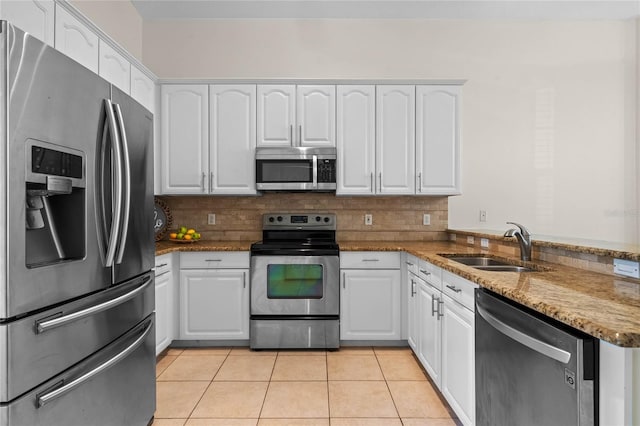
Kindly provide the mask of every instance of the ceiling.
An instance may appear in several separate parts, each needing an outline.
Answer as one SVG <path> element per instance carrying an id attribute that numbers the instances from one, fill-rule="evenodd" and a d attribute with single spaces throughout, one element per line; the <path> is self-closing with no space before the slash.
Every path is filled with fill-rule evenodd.
<path id="1" fill-rule="evenodd" d="M 499 1 L 477 0 L 131 0 L 133 4 L 144 20 L 177 19 L 625 19 L 640 16 L 640 0 L 618 0 L 598 1 L 570 0 L 566 1 L 546 0 L 505 0 Z"/>

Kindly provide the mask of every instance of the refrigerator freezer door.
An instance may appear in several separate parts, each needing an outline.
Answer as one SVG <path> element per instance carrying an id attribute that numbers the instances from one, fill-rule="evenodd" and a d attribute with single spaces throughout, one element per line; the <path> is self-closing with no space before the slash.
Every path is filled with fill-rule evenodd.
<path id="1" fill-rule="evenodd" d="M 5 22 L 1 22 L 0 43 L 5 54 L 0 56 L 0 72 L 7 74 L 0 88 L 2 108 L 7 108 L 6 139 L 1 142 L 7 155 L 1 166 L 0 187 L 6 187 L 0 205 L 7 216 L 0 224 L 0 236 L 6 240 L 6 252 L 0 262 L 6 270 L 0 274 L 0 319 L 5 319 L 84 295 L 108 287 L 110 270 L 103 267 L 98 251 L 94 203 L 95 167 L 95 149 L 104 114 L 102 100 L 109 97 L 109 84 L 105 81 L 74 61 Z M 61 152 L 80 162 L 80 178 L 69 178 L 41 170 L 33 172 L 32 161 L 43 146 L 51 153 Z M 41 252 L 35 255 L 30 251 L 47 249 L 44 244 L 39 244 L 43 230 L 29 225 L 34 223 L 27 215 L 27 209 L 33 207 L 27 202 L 39 197 L 45 198 L 49 207 L 46 215 L 43 209 L 38 210 L 46 220 L 41 224 L 49 226 L 55 218 L 50 247 L 56 253 L 48 256 Z M 28 256 L 49 261 L 29 264 Z M 53 187 L 53 183 L 66 184 L 64 191 Z M 32 183 L 28 184 L 27 175 L 31 175 Z M 75 206 L 70 211 L 67 204 Z M 69 174 L 78 175 L 77 170 Z"/>
<path id="2" fill-rule="evenodd" d="M 154 313 L 145 319 L 121 337 L 98 352 L 68 370 L 9 403 L 0 405 L 0 423 L 14 426 L 80 426 L 91 425 L 114 426 L 144 426 L 148 425 L 155 411 L 155 376 Z"/>
<path id="3" fill-rule="evenodd" d="M 130 173 L 123 179 L 125 190 L 123 205 L 123 211 L 128 211 L 128 219 L 123 222 L 122 231 L 116 255 L 114 270 L 114 283 L 120 282 L 150 270 L 153 266 L 155 245 L 153 225 L 153 115 L 129 96 L 113 87 L 112 101 L 115 107 L 118 125 L 122 127 L 121 138 L 126 156 L 123 167 L 125 173 Z"/>

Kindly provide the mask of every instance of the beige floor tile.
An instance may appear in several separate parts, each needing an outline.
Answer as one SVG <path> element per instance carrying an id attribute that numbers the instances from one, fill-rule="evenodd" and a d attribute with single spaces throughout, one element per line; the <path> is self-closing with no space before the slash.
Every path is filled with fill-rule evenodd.
<path id="1" fill-rule="evenodd" d="M 257 356 L 230 356 L 229 355 L 213 380 L 218 381 L 269 381 L 271 376 L 276 358 L 276 355 L 267 356 L 265 355 Z"/>
<path id="2" fill-rule="evenodd" d="M 167 367 L 164 371 L 158 378 L 159 381 L 180 381 L 184 380 L 191 381 L 201 380 L 208 381 L 212 380 L 225 360 L 226 356 L 204 355 L 195 356 L 189 355 L 185 354 L 181 355 Z"/>
<path id="3" fill-rule="evenodd" d="M 268 386 L 268 382 L 213 382 L 207 390 L 193 412 L 191 418 L 239 418 L 258 419 Z"/>
<path id="4" fill-rule="evenodd" d="M 387 383 L 401 418 L 450 418 L 448 410 L 438 396 L 429 381 L 389 381 Z"/>
<path id="5" fill-rule="evenodd" d="M 318 356 L 323 355 L 321 356 L 326 356 L 327 352 L 328 351 L 322 350 L 297 349 L 287 349 L 278 351 L 278 356 Z"/>
<path id="6" fill-rule="evenodd" d="M 328 351 L 327 354 L 329 356 L 334 356 L 355 355 L 374 355 L 373 348 L 369 347 L 343 347 L 336 351 Z"/>
<path id="7" fill-rule="evenodd" d="M 184 349 L 182 355 L 189 355 L 193 356 L 200 355 L 214 355 L 225 356 L 229 354 L 232 348 L 224 347 L 215 347 L 209 348 L 211 347 L 203 347 L 201 348 L 190 348 Z"/>
<path id="8" fill-rule="evenodd" d="M 187 419 L 159 419 L 155 418 L 152 423 L 152 426 L 184 426 Z"/>
<path id="9" fill-rule="evenodd" d="M 408 347 L 374 347 L 374 351 L 376 355 L 412 355 L 412 350 Z"/>
<path id="10" fill-rule="evenodd" d="M 271 379 L 273 381 L 314 381 L 318 380 L 327 381 L 327 360 L 326 356 L 307 356 L 309 355 L 297 356 L 292 355 L 286 356 L 278 355 Z"/>
<path id="11" fill-rule="evenodd" d="M 458 424 L 455 420 L 450 418 L 446 419 L 422 418 L 402 418 L 402 424 L 405 426 L 455 426 Z"/>
<path id="12" fill-rule="evenodd" d="M 418 380 L 422 381 L 427 379 L 423 371 L 414 357 L 408 354 L 406 355 L 379 355 L 377 358 L 383 373 L 386 380 Z"/>
<path id="13" fill-rule="evenodd" d="M 402 426 L 402 421 L 398 418 L 386 418 L 382 419 L 376 418 L 331 418 L 331 426 Z"/>
<path id="14" fill-rule="evenodd" d="M 215 419 L 198 419 L 190 418 L 184 426 L 256 426 L 258 422 L 258 419 L 233 419 L 229 418 Z"/>
<path id="15" fill-rule="evenodd" d="M 286 419 L 269 419 L 261 418 L 258 423 L 258 426 L 330 426 L 329 418 L 319 419 L 304 419 L 300 418 Z"/>
<path id="16" fill-rule="evenodd" d="M 179 382 L 157 382 L 156 389 L 156 407 L 155 417 L 159 419 L 166 418 L 171 418 L 184 419 L 188 418 L 207 388 L 209 382 L 200 381 L 188 382 L 183 381 Z"/>
<path id="17" fill-rule="evenodd" d="M 376 357 L 372 355 L 351 355 L 353 356 L 331 357 L 327 357 L 328 380 L 384 380 L 384 378 L 377 361 Z"/>
<path id="18" fill-rule="evenodd" d="M 169 355 L 158 358 L 156 365 L 156 377 L 160 376 L 168 367 L 171 364 L 179 357 L 175 356 L 172 356 Z"/>
<path id="19" fill-rule="evenodd" d="M 328 381 L 329 389 L 330 413 L 332 418 L 335 417 L 390 418 L 397 418 L 398 415 L 385 381 Z"/>
<path id="20" fill-rule="evenodd" d="M 271 382 L 265 399 L 260 418 L 329 418 L 329 412 L 327 382 Z"/>
<path id="21" fill-rule="evenodd" d="M 252 350 L 249 348 L 232 348 L 229 354 L 231 356 L 251 355 L 254 356 L 273 356 L 278 354 L 278 350 Z"/>

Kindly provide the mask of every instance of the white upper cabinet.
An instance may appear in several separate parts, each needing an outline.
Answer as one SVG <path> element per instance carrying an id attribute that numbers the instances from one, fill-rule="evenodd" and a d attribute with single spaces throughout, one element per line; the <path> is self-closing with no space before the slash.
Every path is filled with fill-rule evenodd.
<path id="1" fill-rule="evenodd" d="M 116 86 L 123 91 L 128 94 L 130 93 L 130 74 L 131 74 L 129 61 L 108 44 L 102 40 L 99 41 L 99 75 Z"/>
<path id="2" fill-rule="evenodd" d="M 7 21 L 49 45 L 54 46 L 55 24 L 55 4 L 53 0 L 16 0 L 4 1 L 0 2 L 0 18 Z"/>
<path id="3" fill-rule="evenodd" d="M 460 120 L 461 86 L 417 86 L 416 115 L 416 169 L 418 177 L 417 193 L 429 195 L 453 195 L 461 193 L 460 182 Z"/>
<path id="4" fill-rule="evenodd" d="M 376 149 L 377 193 L 384 194 L 415 194 L 415 85 L 385 85 L 377 86 L 376 101 Z"/>
<path id="5" fill-rule="evenodd" d="M 360 194 L 358 195 L 375 194 L 374 177 L 375 179 L 375 85 L 341 85 L 336 88 L 337 96 L 337 124 L 337 133 L 336 137 L 338 157 L 337 194 L 342 195 Z"/>
<path id="6" fill-rule="evenodd" d="M 208 192 L 208 167 L 209 155 L 208 118 L 209 112 L 208 85 L 164 85 L 161 89 L 161 149 L 162 193 L 167 194 L 204 194 Z"/>
<path id="7" fill-rule="evenodd" d="M 210 172 L 210 192 L 214 194 L 256 194 L 255 181 L 256 114 L 256 85 L 215 85 L 210 87 L 210 156 L 209 160 Z"/>
<path id="8" fill-rule="evenodd" d="M 131 69 L 130 82 L 131 96 L 151 112 L 155 114 L 156 92 L 156 86 L 152 79 L 145 74 L 132 64 Z"/>
<path id="9" fill-rule="evenodd" d="M 335 86 L 297 86 L 297 127 L 298 133 L 297 144 L 300 146 L 333 147 L 336 145 L 335 137 L 336 91 Z"/>
<path id="10" fill-rule="evenodd" d="M 310 146 L 335 146 L 335 86 L 315 85 L 302 86 L 288 85 L 258 85 L 257 92 L 258 101 L 257 110 L 257 146 L 263 147 Z"/>
<path id="11" fill-rule="evenodd" d="M 99 37 L 75 17 L 62 7 L 56 5 L 55 48 L 97 74 L 98 73 L 99 59 Z"/>
<path id="12" fill-rule="evenodd" d="M 294 145 L 295 107 L 295 86 L 291 85 L 257 85 L 257 91 L 258 101 L 257 110 L 258 114 L 257 119 L 257 146 L 269 147 L 290 146 Z"/>

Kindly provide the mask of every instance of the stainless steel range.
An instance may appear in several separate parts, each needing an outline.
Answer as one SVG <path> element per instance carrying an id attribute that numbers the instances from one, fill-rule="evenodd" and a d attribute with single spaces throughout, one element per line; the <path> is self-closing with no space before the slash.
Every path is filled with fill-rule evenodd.
<path id="1" fill-rule="evenodd" d="M 250 345 L 251 349 L 296 348 L 322 348 L 335 349 L 339 347 L 339 247 L 335 240 L 336 222 L 335 214 L 322 213 L 318 214 L 273 213 L 263 215 L 263 241 L 251 245 L 251 302 Z"/>

